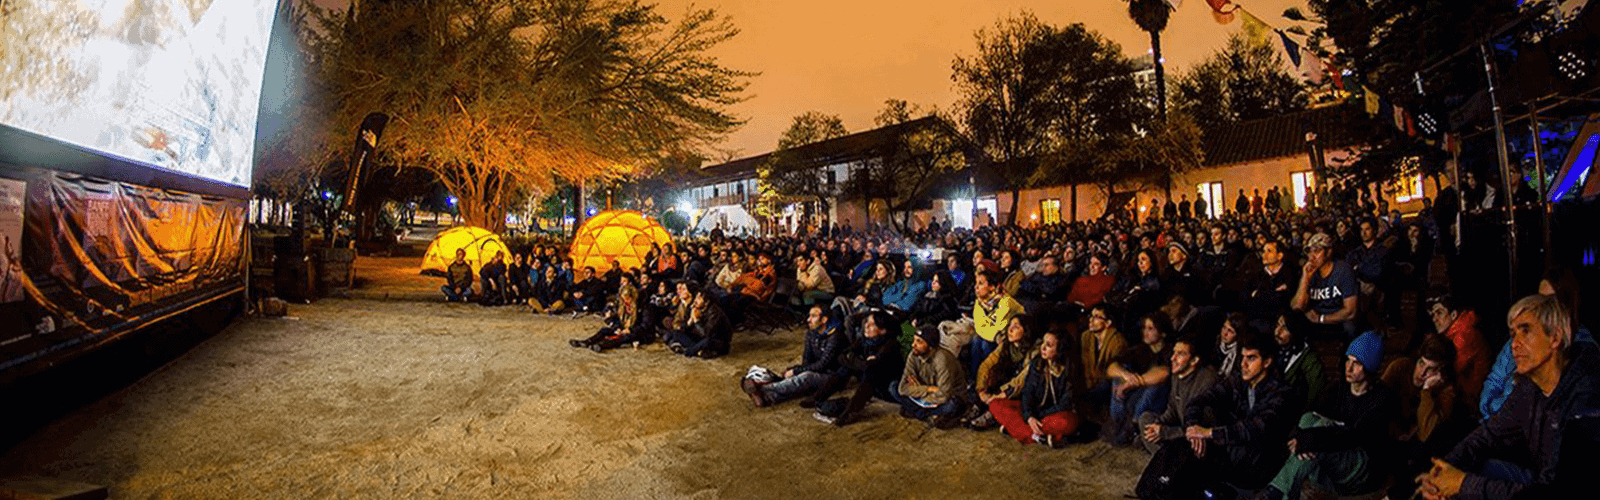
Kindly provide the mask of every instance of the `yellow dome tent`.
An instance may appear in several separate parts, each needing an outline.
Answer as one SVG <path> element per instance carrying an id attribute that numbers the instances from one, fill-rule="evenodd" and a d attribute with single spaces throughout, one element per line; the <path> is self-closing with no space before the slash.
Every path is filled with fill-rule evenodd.
<path id="1" fill-rule="evenodd" d="M 593 266 L 599 274 L 608 271 L 614 259 L 625 269 L 641 267 L 653 243 L 664 247 L 671 243 L 670 236 L 660 224 L 637 211 L 615 210 L 599 213 L 588 220 L 580 227 L 571 247 L 570 254 L 573 261 L 573 269 L 578 270 Z"/>
<path id="2" fill-rule="evenodd" d="M 426 251 L 422 265 L 422 273 L 432 272 L 445 273 L 448 267 L 454 261 L 457 248 L 467 250 L 466 260 L 476 272 L 483 264 L 492 260 L 497 252 L 505 251 L 508 264 L 511 257 L 509 249 L 496 234 L 482 228 L 469 226 L 460 226 L 445 231 L 439 234 Z"/>

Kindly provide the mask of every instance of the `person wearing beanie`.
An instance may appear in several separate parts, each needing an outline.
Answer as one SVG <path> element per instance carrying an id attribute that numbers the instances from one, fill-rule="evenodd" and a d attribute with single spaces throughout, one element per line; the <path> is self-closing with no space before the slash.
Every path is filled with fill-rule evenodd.
<path id="1" fill-rule="evenodd" d="M 1308 479 L 1315 478 L 1324 490 L 1366 492 L 1380 488 L 1386 476 L 1379 471 L 1389 471 L 1396 448 L 1389 431 L 1389 424 L 1400 417 L 1399 397 L 1379 379 L 1382 357 L 1382 337 L 1370 330 L 1355 338 L 1345 352 L 1344 375 L 1349 390 L 1328 392 L 1314 407 L 1315 411 L 1304 414 L 1287 444 L 1289 457 L 1267 488 L 1261 491 L 1257 498 L 1276 500 L 1287 496 L 1296 497 Z"/>
<path id="2" fill-rule="evenodd" d="M 937 348 L 940 344 L 940 331 L 936 325 L 923 325 L 917 331 L 900 380 L 895 383 L 891 393 L 895 394 L 902 408 L 901 413 L 903 417 L 924 420 L 936 427 L 943 429 L 954 427 L 965 409 L 963 394 L 966 384 L 965 374 L 959 361 L 949 350 Z"/>
<path id="3" fill-rule="evenodd" d="M 1209 278 L 1191 262 L 1189 249 L 1181 242 L 1174 240 L 1166 244 L 1167 265 L 1162 272 L 1160 280 L 1165 291 L 1169 296 L 1182 296 L 1190 305 L 1201 306 L 1210 304 L 1213 290 Z"/>

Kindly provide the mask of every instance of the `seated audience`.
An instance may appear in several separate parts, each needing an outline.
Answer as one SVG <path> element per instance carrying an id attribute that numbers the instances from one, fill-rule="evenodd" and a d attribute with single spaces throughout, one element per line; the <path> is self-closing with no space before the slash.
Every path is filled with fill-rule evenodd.
<path id="1" fill-rule="evenodd" d="M 989 411 L 1010 436 L 1022 443 L 1034 442 L 1053 447 L 1064 442 L 1066 437 L 1077 431 L 1079 419 L 1073 408 L 1076 402 L 1072 396 L 1070 359 L 1060 341 L 1060 334 L 1048 331 L 1040 340 L 1037 354 L 1029 359 L 1021 375 L 1024 381 L 1018 398 L 994 397 L 988 401 Z"/>
<path id="2" fill-rule="evenodd" d="M 903 373 L 891 392 L 897 396 L 903 417 L 924 420 L 931 426 L 941 429 L 949 429 L 957 425 L 965 408 L 966 377 L 963 369 L 953 353 L 939 347 L 939 329 L 932 324 L 919 328 L 912 344 L 912 350 L 906 361 Z"/>

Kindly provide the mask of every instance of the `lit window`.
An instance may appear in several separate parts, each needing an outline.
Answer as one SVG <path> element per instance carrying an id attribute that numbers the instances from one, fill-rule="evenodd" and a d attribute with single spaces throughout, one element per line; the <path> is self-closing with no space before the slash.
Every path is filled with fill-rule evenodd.
<path id="1" fill-rule="evenodd" d="M 1198 198 L 1196 204 L 1207 208 L 1208 212 L 1207 217 L 1214 218 L 1221 214 L 1224 208 L 1225 197 L 1222 182 L 1209 182 L 1196 185 Z"/>
<path id="2" fill-rule="evenodd" d="M 1404 177 L 1396 182 L 1394 187 L 1396 192 L 1396 201 L 1402 203 L 1420 199 L 1424 196 L 1423 189 L 1422 178 L 1420 174 L 1416 174 Z"/>
<path id="3" fill-rule="evenodd" d="M 1295 204 L 1296 208 L 1305 208 L 1309 205 L 1311 189 L 1314 190 L 1315 182 L 1314 172 L 1310 171 L 1298 172 L 1292 174 L 1292 186 Z"/>
<path id="4" fill-rule="evenodd" d="M 1047 199 L 1041 201 L 1040 212 L 1042 215 L 1042 224 L 1048 224 L 1059 223 L 1061 220 L 1061 199 Z"/>

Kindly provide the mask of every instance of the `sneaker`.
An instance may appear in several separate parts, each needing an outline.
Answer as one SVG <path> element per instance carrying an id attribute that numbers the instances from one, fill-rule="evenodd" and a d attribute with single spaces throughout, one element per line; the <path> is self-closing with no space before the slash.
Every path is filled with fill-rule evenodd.
<path id="1" fill-rule="evenodd" d="M 669 345 L 669 350 L 676 354 L 682 354 L 686 352 L 686 348 L 680 343 L 673 343 Z"/>
<path id="2" fill-rule="evenodd" d="M 568 341 L 570 346 L 576 348 L 581 348 L 586 346 L 586 343 L 584 341 L 577 339 L 572 339 Z"/>
<path id="3" fill-rule="evenodd" d="M 594 344 L 589 346 L 590 350 L 596 353 L 600 353 L 604 351 L 604 347 L 598 344 Z"/>
<path id="4" fill-rule="evenodd" d="M 991 429 L 998 425 L 992 414 L 986 412 L 971 420 L 968 424 L 968 427 L 973 430 L 982 431 Z"/>
<path id="5" fill-rule="evenodd" d="M 813 412 L 813 418 L 821 422 L 832 425 L 837 424 L 838 418 L 826 415 L 820 412 Z"/>

